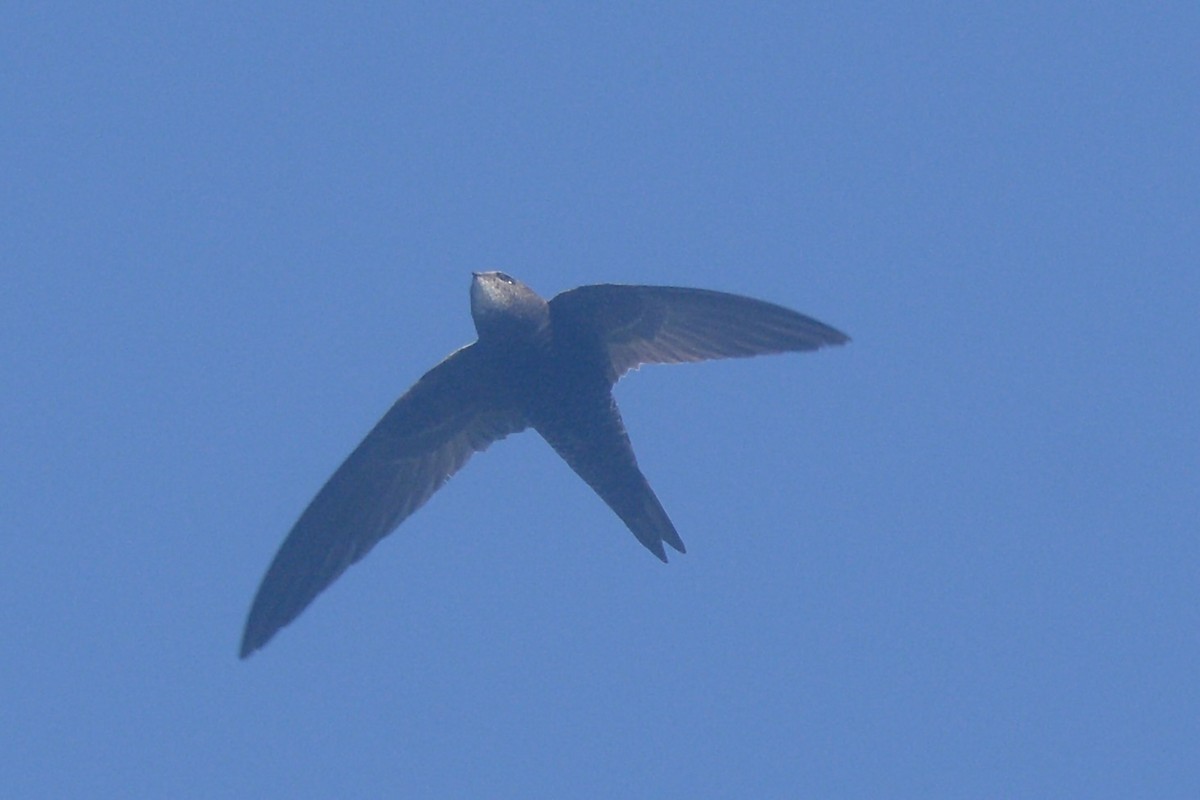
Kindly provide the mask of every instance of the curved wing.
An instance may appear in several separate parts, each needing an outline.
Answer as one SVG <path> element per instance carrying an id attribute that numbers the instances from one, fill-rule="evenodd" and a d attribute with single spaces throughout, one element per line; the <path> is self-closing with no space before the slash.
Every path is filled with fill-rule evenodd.
<path id="1" fill-rule="evenodd" d="M 435 493 L 476 452 L 486 449 L 491 443 L 528 426 L 522 414 L 500 397 L 487 360 L 473 344 L 458 350 L 426 374 L 400 398 L 332 476 L 301 515 L 272 562 L 256 594 L 243 635 L 240 652 L 242 659 L 265 644 L 277 631 L 292 621 L 326 588 Z"/>
<path id="2" fill-rule="evenodd" d="M 814 319 L 778 305 L 733 294 L 690 288 L 606 284 L 586 286 L 560 293 L 549 302 L 555 329 L 564 324 L 599 335 L 608 347 L 613 380 L 644 363 L 672 363 L 815 349 L 825 346 L 842 344 L 850 340 L 845 334 Z"/>

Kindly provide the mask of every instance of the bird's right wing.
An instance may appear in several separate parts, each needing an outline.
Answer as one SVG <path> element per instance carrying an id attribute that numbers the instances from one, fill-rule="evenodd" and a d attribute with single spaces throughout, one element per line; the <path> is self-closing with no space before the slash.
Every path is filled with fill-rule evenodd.
<path id="1" fill-rule="evenodd" d="M 816 349 L 824 346 L 842 344 L 849 340 L 845 334 L 812 318 L 780 306 L 747 297 L 715 291 L 675 287 L 606 284 L 584 286 L 561 293 L 549 302 L 555 327 L 564 325 L 599 336 L 608 348 L 614 381 L 626 372 L 644 363 L 672 363 Z"/>
<path id="2" fill-rule="evenodd" d="M 400 398 L 322 488 L 297 521 L 272 562 L 256 594 L 243 635 L 240 654 L 243 658 L 265 644 L 276 632 L 296 618 L 323 590 L 419 507 L 475 454 L 495 441 L 528 427 L 523 415 L 499 396 L 488 364 L 474 344 L 458 350 L 427 373 Z"/>

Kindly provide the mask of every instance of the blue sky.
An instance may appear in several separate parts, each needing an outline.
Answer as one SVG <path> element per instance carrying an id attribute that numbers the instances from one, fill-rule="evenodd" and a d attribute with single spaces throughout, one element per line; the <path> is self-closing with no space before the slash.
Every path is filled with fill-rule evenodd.
<path id="1" fill-rule="evenodd" d="M 1013 3 L 965 7 L 767 4 L 429 5 L 339 7 L 203 4 L 8 9 L 0 37 L 3 291 L 0 295 L 0 527 L 3 531 L 0 775 L 10 797 L 537 797 L 1200 797 L 1200 545 L 1200 374 L 1195 357 L 1200 305 L 1200 13 L 1193 4 Z M 470 270 L 508 270 L 547 296 L 583 283 L 698 285 L 789 305 L 849 332 L 854 343 L 836 351 L 639 370 L 616 389 L 641 464 L 690 549 L 664 567 L 533 433 L 511 438 L 479 457 L 265 649 L 244 663 L 235 656 L 245 612 L 275 549 L 314 492 L 402 390 L 472 334 L 467 292 Z"/>

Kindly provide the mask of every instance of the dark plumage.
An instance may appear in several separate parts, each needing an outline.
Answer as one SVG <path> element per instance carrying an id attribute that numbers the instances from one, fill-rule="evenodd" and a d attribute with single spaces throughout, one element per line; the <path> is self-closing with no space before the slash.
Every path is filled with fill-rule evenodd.
<path id="1" fill-rule="evenodd" d="M 511 434 L 532 426 L 617 514 L 645 547 L 666 562 L 664 543 L 683 553 L 684 543 L 639 469 L 611 390 L 622 374 L 644 363 L 672 363 L 815 349 L 849 341 L 843 333 L 811 318 L 773 304 L 720 292 L 672 287 L 597 285 L 568 290 L 546 302 L 528 287 L 502 272 L 475 273 L 471 288 L 471 309 L 479 339 L 455 352 L 427 373 L 395 404 L 315 496 L 284 541 L 257 591 L 244 632 L 239 655 L 247 657 L 294 619 L 345 570 L 431 497 L 474 453 Z"/>

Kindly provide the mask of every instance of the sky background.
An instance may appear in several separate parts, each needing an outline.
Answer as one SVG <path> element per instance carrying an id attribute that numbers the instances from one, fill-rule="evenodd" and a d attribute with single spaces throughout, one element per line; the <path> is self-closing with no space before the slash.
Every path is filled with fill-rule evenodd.
<path id="1" fill-rule="evenodd" d="M 1200 365 L 1200 8 L 1195 4 L 1011 3 L 964 6 L 861 4 L 368 4 L 351 7 L 215 3 L 7 7 L 0 33 L 0 370 L 0 636 L 0 781 L 7 797 L 1200 797 Z M 235 657 L 245 613 L 275 550 L 308 500 L 399 394 L 450 351 L 475 338 L 467 301 L 470 270 L 508 270 L 547 296 L 584 283 L 617 282 L 708 287 L 775 301 L 847 331 L 851 345 L 818 353 L 641 369 L 616 390 L 640 463 L 690 549 L 661 565 L 534 433 L 512 437 L 481 456 L 248 662 Z"/>

